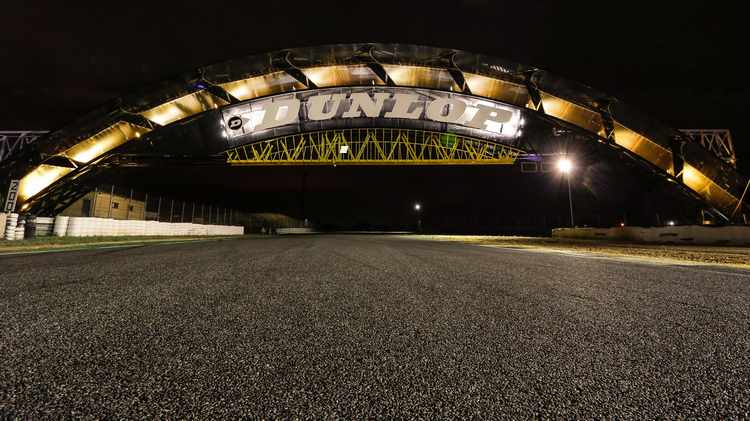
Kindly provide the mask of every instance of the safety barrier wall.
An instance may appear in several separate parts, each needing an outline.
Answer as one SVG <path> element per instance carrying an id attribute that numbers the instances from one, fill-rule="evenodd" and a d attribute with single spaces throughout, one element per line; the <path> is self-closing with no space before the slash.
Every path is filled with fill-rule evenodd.
<path id="1" fill-rule="evenodd" d="M 280 235 L 295 234 L 312 234 L 318 232 L 313 229 L 314 228 L 308 228 L 303 227 L 299 228 L 278 228 L 276 229 L 276 233 Z"/>
<path id="2" fill-rule="evenodd" d="M 48 217 L 38 217 L 34 219 L 34 236 L 70 236 L 75 237 L 98 236 L 203 236 L 226 235 L 242 235 L 244 231 L 244 226 L 208 225 L 188 223 L 171 223 L 154 221 L 122 220 L 88 217 L 74 217 L 58 216 L 54 218 Z M 19 219 L 19 215 L 0 213 L 0 238 L 7 240 L 21 240 L 25 238 L 27 229 L 24 221 Z"/>
<path id="3" fill-rule="evenodd" d="M 59 215 L 55 217 L 53 229 L 53 235 L 56 236 L 61 237 L 66 235 L 68 225 L 70 217 L 66 216 L 59 216 Z"/>
<path id="4" fill-rule="evenodd" d="M 190 236 L 223 235 L 242 235 L 244 231 L 244 226 L 207 225 L 188 223 L 173 223 L 153 221 L 121 220 L 87 217 L 69 217 L 67 221 L 60 217 L 56 220 L 62 227 L 54 229 L 55 235 L 62 236 L 82 237 L 91 236 Z M 67 224 L 63 232 L 62 224 Z"/>
<path id="5" fill-rule="evenodd" d="M 552 230 L 552 236 L 558 238 L 599 239 L 643 242 L 644 243 L 651 243 L 721 245 L 739 245 L 750 246 L 750 226 L 733 225 L 716 227 L 696 225 L 687 226 L 647 227 L 580 228 L 561 228 Z"/>

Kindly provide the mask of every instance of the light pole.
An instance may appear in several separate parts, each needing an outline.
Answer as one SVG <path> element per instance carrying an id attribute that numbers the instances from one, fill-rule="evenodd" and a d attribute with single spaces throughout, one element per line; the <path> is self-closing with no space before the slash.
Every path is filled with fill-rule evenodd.
<path id="1" fill-rule="evenodd" d="M 570 222 L 571 228 L 575 226 L 574 222 L 574 218 L 572 196 L 570 182 L 570 176 L 573 169 L 573 163 L 567 158 L 563 158 L 557 163 L 559 171 L 565 175 L 567 182 L 569 203 L 570 215 Z"/>
<path id="2" fill-rule="evenodd" d="M 421 211 L 422 207 L 420 203 L 415 203 L 414 206 L 414 211 L 416 212 L 417 216 L 417 232 L 421 232 Z"/>

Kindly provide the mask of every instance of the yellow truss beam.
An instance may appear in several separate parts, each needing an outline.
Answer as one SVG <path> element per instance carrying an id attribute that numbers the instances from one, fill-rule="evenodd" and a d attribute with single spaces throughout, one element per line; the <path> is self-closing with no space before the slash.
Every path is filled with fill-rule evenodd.
<path id="1" fill-rule="evenodd" d="M 513 147 L 459 135 L 419 130 L 388 128 L 355 128 L 351 129 L 330 130 L 290 135 L 241 146 L 225 151 L 228 163 L 232 165 L 253 165 L 258 166 L 269 165 L 512 165 L 523 151 Z"/>

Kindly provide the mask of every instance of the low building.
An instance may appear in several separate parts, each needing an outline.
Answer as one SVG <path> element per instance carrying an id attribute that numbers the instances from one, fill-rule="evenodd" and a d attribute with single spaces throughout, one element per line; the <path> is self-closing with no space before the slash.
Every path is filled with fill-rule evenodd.
<path id="1" fill-rule="evenodd" d="M 60 215 L 67 216 L 76 216 L 110 218 L 124 220 L 146 220 L 145 206 L 145 202 L 129 196 L 119 195 L 101 191 L 92 191 L 76 201 L 63 211 Z"/>

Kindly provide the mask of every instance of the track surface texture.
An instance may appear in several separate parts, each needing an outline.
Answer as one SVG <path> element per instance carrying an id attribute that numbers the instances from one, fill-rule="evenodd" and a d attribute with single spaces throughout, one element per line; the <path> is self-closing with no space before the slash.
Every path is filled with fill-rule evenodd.
<path id="1" fill-rule="evenodd" d="M 319 236 L 249 239 L 0 257 L 0 418 L 218 418 L 244 416 L 255 418 L 578 418 L 747 418 L 750 413 L 750 271 L 708 267 L 645 264 L 567 254 L 493 248 L 449 242 L 417 241 L 404 236 Z"/>

